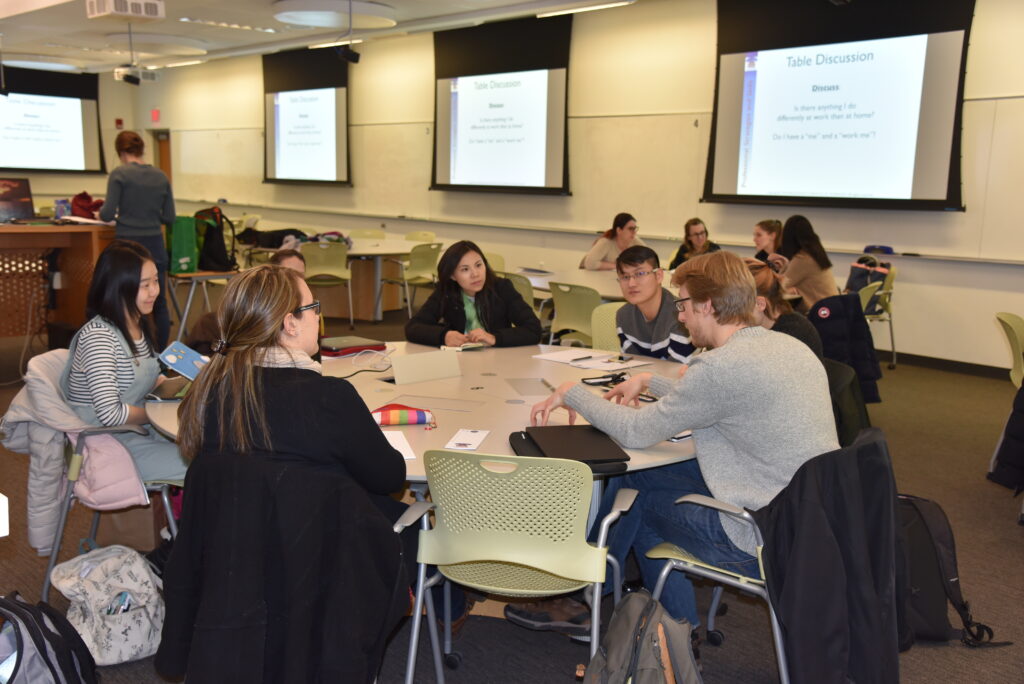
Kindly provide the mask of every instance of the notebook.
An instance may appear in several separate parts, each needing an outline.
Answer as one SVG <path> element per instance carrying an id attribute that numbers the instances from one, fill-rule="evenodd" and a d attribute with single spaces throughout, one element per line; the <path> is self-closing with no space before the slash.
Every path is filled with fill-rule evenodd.
<path id="1" fill-rule="evenodd" d="M 333 357 L 352 355 L 361 351 L 369 350 L 382 351 L 386 349 L 386 344 L 382 341 L 356 336 L 342 336 L 336 337 L 325 338 L 320 341 L 321 355 Z"/>
<path id="2" fill-rule="evenodd" d="M 526 456 L 542 456 L 577 460 L 588 464 L 596 472 L 608 473 L 625 471 L 629 457 L 618 444 L 603 432 L 590 425 L 554 426 L 527 427 L 525 431 L 517 431 L 512 433 L 509 438 L 512 447 L 516 454 Z"/>

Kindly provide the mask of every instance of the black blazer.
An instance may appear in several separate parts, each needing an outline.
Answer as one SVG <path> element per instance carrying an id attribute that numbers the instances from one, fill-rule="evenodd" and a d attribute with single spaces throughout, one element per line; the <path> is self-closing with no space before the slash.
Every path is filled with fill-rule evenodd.
<path id="1" fill-rule="evenodd" d="M 690 257 L 685 240 L 679 247 L 668 267 L 668 270 L 673 270 L 690 258 Z M 719 251 L 721 250 L 721 246 L 709 240 L 708 249 L 703 253 L 705 254 Z"/>
<path id="2" fill-rule="evenodd" d="M 477 309 L 484 329 L 496 337 L 496 347 L 525 346 L 539 343 L 542 332 L 540 322 L 530 306 L 525 301 L 508 279 L 497 277 L 492 288 L 486 289 L 477 295 Z M 466 319 L 461 290 L 455 289 L 445 292 L 438 286 L 426 302 L 407 324 L 405 330 L 407 341 L 432 346 L 443 346 L 446 332 L 454 330 L 461 333 L 465 331 Z"/>

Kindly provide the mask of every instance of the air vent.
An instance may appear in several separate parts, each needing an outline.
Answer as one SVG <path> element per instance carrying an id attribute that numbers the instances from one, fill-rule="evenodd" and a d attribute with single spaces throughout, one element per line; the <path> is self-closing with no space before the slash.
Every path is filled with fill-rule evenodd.
<path id="1" fill-rule="evenodd" d="M 165 19 L 165 13 L 164 0 L 86 0 L 87 18 L 92 19 L 103 18 L 134 22 L 155 21 Z"/>

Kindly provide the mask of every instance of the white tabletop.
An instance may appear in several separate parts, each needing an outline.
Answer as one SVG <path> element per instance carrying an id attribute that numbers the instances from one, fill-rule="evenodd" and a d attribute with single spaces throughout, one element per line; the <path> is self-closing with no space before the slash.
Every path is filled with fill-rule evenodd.
<path id="1" fill-rule="evenodd" d="M 534 346 L 449 353 L 458 354 L 462 373 L 460 377 L 396 386 L 381 379 L 393 376 L 391 372 L 363 372 L 349 378 L 371 411 L 386 404 L 395 403 L 433 411 L 438 426 L 435 430 L 419 425 L 385 427 L 384 430 L 399 430 L 404 433 L 417 458 L 406 462 L 407 478 L 414 483 L 426 481 L 422 456 L 428 450 L 443 448 L 460 428 L 490 430 L 477 452 L 512 456 L 508 435 L 529 425 L 530 408 L 550 394 L 539 381 L 543 378 L 556 387 L 562 382 L 601 375 L 601 371 L 587 371 L 564 364 L 531 358 L 535 354 L 562 347 Z M 677 443 L 663 442 L 643 450 L 627 449 L 629 470 L 645 469 L 694 458 L 692 439 Z M 177 432 L 177 402 L 149 402 L 146 406 L 147 414 L 153 426 L 163 433 L 172 436 Z M 323 360 L 324 375 L 340 377 L 359 369 L 350 358 Z M 651 365 L 636 369 L 675 377 L 680 365 L 667 361 L 653 361 Z M 387 344 L 394 354 L 410 354 L 436 350 L 432 347 L 400 342 Z M 536 393 L 521 394 L 508 380 L 524 381 L 517 384 L 534 385 Z M 568 424 L 568 414 L 561 410 L 553 413 L 551 424 Z"/>
<path id="2" fill-rule="evenodd" d="M 365 238 L 355 237 L 347 255 L 351 257 L 397 256 L 406 255 L 417 245 L 425 243 L 397 238 Z"/>
<path id="3" fill-rule="evenodd" d="M 595 289 L 602 299 L 612 301 L 624 301 L 620 286 L 616 279 L 617 275 L 615 271 L 591 271 L 580 269 L 573 269 L 542 274 L 520 271 L 523 275 L 529 279 L 533 287 L 538 290 L 550 291 L 550 282 L 555 282 L 586 286 Z"/>

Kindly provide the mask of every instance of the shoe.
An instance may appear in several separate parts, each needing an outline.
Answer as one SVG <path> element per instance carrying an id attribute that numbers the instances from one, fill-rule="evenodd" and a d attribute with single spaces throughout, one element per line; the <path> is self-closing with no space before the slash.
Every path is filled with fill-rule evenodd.
<path id="1" fill-rule="evenodd" d="M 568 597 L 561 597 L 534 602 L 506 605 L 504 611 L 506 619 L 515 624 L 530 629 L 544 631 L 556 631 L 572 636 L 588 636 L 590 632 L 590 609 L 586 604 Z"/>
<path id="2" fill-rule="evenodd" d="M 702 673 L 703 670 L 700 655 L 700 644 L 703 642 L 696 628 L 691 631 L 691 647 L 698 673 Z"/>
<path id="3" fill-rule="evenodd" d="M 465 608 L 461 616 L 453 619 L 451 627 L 452 639 L 456 638 L 470 615 L 472 609 L 477 600 L 467 594 L 465 601 Z M 443 619 L 437 619 L 438 630 L 443 635 L 444 623 Z"/>
<path id="4" fill-rule="evenodd" d="M 162 578 L 164 569 L 173 547 L 173 540 L 164 539 L 158 547 L 144 554 L 144 558 L 148 563 L 151 569 L 157 576 Z"/>

